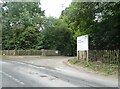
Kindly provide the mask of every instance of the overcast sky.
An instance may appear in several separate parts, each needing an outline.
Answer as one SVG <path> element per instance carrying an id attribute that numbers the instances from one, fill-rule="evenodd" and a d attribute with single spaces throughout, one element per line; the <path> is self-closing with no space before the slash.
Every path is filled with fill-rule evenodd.
<path id="1" fill-rule="evenodd" d="M 64 7 L 68 7 L 72 1 L 73 0 L 40 0 L 40 1 L 42 5 L 42 9 L 45 10 L 45 14 L 46 16 L 50 16 L 57 17 L 57 19 L 60 15 L 62 10 L 66 8 Z"/>
<path id="2" fill-rule="evenodd" d="M 42 6 L 42 10 L 45 10 L 45 14 L 46 16 L 50 16 L 57 17 L 57 18 L 61 15 L 61 11 L 65 9 L 65 8 L 69 6 L 72 1 L 73 0 L 40 0 Z M 1 0 L 0 0 L 0 2 L 1 4 Z M 26 0 L 28 1 L 30 0 Z"/>

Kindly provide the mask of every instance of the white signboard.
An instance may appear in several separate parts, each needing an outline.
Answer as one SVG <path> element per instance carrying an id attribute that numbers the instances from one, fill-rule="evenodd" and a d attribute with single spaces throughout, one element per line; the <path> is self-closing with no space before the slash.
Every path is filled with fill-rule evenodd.
<path id="1" fill-rule="evenodd" d="M 82 35 L 84 36 L 77 37 L 77 51 L 83 51 L 88 50 L 88 35 Z"/>

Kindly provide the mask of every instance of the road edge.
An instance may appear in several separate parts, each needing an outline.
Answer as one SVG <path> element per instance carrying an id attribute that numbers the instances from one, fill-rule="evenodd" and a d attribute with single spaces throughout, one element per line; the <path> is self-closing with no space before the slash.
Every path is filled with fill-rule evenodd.
<path id="1" fill-rule="evenodd" d="M 78 71 L 80 71 L 81 68 L 83 72 L 93 74 L 100 76 L 109 78 L 118 79 L 118 76 L 108 75 L 102 74 L 104 73 L 97 72 L 91 69 L 85 68 L 81 66 L 74 65 L 68 62 L 69 58 L 68 60 L 63 61 L 64 65 L 65 65 L 74 69 Z"/>

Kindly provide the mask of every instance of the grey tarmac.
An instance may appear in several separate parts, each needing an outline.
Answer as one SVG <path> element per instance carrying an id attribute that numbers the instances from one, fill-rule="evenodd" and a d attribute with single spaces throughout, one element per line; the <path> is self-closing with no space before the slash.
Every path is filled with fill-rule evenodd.
<path id="1" fill-rule="evenodd" d="M 84 74 L 85 73 L 80 73 L 80 74 L 75 72 L 63 69 L 47 67 L 45 66 L 38 66 L 27 63 L 22 62 L 18 61 L 10 60 L 2 60 L 1 62 L 0 60 L 0 64 L 2 64 L 2 71 L 0 71 L 0 75 L 2 75 L 2 87 L 118 87 L 118 83 L 117 80 L 109 81 L 93 77 L 92 75 L 92 81 L 90 77 L 90 76 Z M 84 75 L 84 79 L 83 77 Z"/>

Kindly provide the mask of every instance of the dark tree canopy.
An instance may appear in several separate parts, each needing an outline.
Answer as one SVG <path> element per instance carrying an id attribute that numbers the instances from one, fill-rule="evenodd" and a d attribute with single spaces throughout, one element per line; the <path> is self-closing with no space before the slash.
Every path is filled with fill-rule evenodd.
<path id="1" fill-rule="evenodd" d="M 73 37 L 75 40 L 76 42 L 76 37 L 86 34 L 88 34 L 90 37 L 90 49 L 120 49 L 120 32 L 119 28 L 120 24 L 120 17 L 119 19 L 120 13 L 120 2 L 74 2 L 69 6 L 71 7 L 66 8 L 62 13 L 60 18 L 62 18 L 66 23 L 67 21 L 68 26 L 73 32 Z"/>

